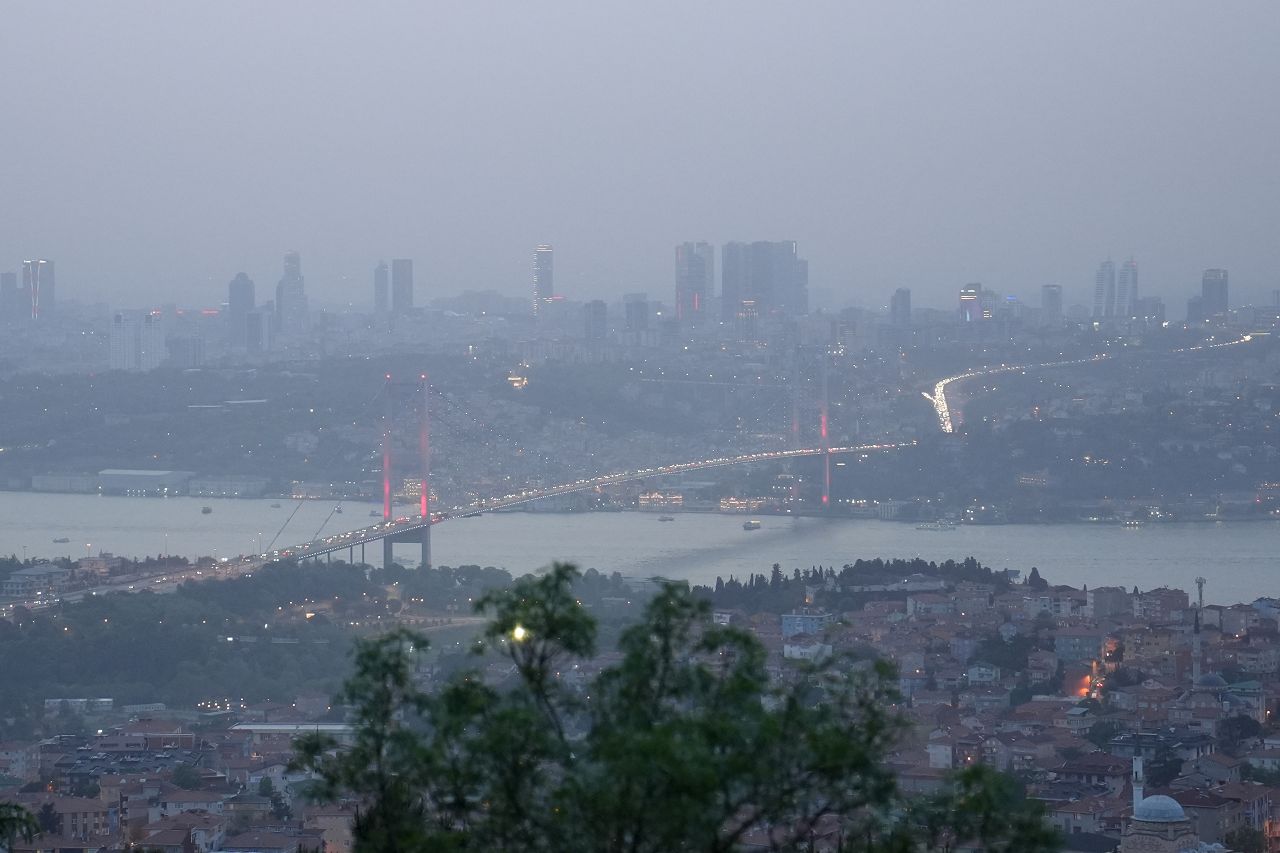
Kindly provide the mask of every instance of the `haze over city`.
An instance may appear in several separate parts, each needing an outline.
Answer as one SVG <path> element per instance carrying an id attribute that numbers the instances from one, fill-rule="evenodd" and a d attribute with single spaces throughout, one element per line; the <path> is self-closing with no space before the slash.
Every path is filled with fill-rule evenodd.
<path id="1" fill-rule="evenodd" d="M 671 3 L 9 3 L 0 10 L 0 221 L 0 853 L 849 853 L 1280 853 L 1280 157 L 1280 5 L 1270 2 Z"/>
<path id="2" fill-rule="evenodd" d="M 57 258 L 62 292 L 83 302 L 216 304 L 223 284 L 238 271 L 274 281 L 284 249 L 301 251 L 317 304 L 364 304 L 371 270 L 379 258 L 417 257 L 420 301 L 470 288 L 527 294 L 529 246 L 555 244 L 560 291 L 579 300 L 664 288 L 670 277 L 670 246 L 683 240 L 797 240 L 809 261 L 816 306 L 881 305 L 893 287 L 910 287 L 920 305 L 951 305 L 955 288 L 971 280 L 1030 301 L 1041 284 L 1060 284 L 1081 305 L 1099 260 L 1138 258 L 1148 292 L 1171 297 L 1195 286 L 1203 268 L 1228 267 L 1241 301 L 1261 300 L 1280 284 L 1280 173 L 1273 154 L 1280 116 L 1267 106 L 1270 82 L 1280 75 L 1280 9 L 1270 3 L 1088 2 L 1045 8 L 1019 4 L 675 3 L 465 4 L 461 5 L 292 3 L 172 4 L 127 2 L 66 7 L 32 3 L 7 5 L 0 63 L 0 104 L 13 121 L 0 163 L 0 251 L 8 268 L 26 256 Z"/>

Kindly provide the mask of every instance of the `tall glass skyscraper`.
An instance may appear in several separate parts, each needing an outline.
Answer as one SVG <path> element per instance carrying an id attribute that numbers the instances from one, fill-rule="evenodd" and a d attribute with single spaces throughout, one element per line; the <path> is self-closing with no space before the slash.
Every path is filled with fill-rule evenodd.
<path id="1" fill-rule="evenodd" d="M 540 307 L 550 302 L 555 297 L 554 280 L 554 251 L 552 246 L 547 244 L 537 245 L 534 253 L 533 274 L 533 308 L 535 316 L 538 314 Z"/>

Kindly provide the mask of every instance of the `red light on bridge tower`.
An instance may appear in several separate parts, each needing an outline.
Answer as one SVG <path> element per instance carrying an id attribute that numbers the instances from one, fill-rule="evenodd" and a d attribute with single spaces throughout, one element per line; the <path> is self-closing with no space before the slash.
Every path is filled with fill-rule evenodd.
<path id="1" fill-rule="evenodd" d="M 383 493 L 383 522 L 394 523 L 393 479 L 394 465 L 393 439 L 397 410 L 397 401 L 401 403 L 401 414 L 409 416 L 402 408 L 407 402 L 417 419 L 419 455 L 421 470 L 419 485 L 419 517 L 424 521 L 405 530 L 393 532 L 383 537 L 384 553 L 384 568 L 389 568 L 393 561 L 392 546 L 394 542 L 415 542 L 421 545 L 421 565 L 431 567 L 430 530 L 430 473 L 429 386 L 426 372 L 420 374 L 416 384 L 405 380 L 393 383 L 391 374 L 386 374 L 383 391 L 384 401 L 384 419 L 382 441 L 383 465 L 382 489 Z"/>

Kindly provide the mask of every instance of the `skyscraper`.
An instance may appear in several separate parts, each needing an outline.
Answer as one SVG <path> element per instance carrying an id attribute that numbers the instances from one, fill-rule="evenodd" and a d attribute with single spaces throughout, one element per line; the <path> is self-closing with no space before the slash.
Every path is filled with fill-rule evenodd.
<path id="1" fill-rule="evenodd" d="M 1092 316 L 1095 320 L 1115 317 L 1116 287 L 1116 274 L 1114 262 L 1109 259 L 1101 264 L 1095 276 L 1095 282 L 1093 308 Z"/>
<path id="2" fill-rule="evenodd" d="M 552 246 L 547 244 L 537 245 L 534 253 L 533 274 L 533 309 L 536 317 L 541 307 L 551 301 L 555 297 L 554 280 L 554 251 Z"/>
<path id="3" fill-rule="evenodd" d="M 29 316 L 34 321 L 52 314 L 55 306 L 54 271 L 53 262 L 45 259 L 23 261 L 23 271 L 22 298 L 30 312 Z"/>
<path id="4" fill-rule="evenodd" d="M 387 315 L 390 306 L 389 269 L 385 262 L 380 261 L 375 268 L 373 277 L 374 295 L 373 300 L 375 313 L 379 315 Z"/>
<path id="5" fill-rule="evenodd" d="M 794 241 L 758 242 L 749 243 L 731 242 L 722 246 L 722 318 L 727 321 L 733 321 L 749 301 L 758 316 L 779 315 L 802 315 L 808 312 L 808 263 L 797 256 L 797 245 Z"/>
<path id="6" fill-rule="evenodd" d="M 1061 325 L 1063 317 L 1063 301 L 1062 286 L 1054 284 L 1042 285 L 1041 292 L 1041 325 L 1048 327 L 1055 327 Z"/>
<path id="7" fill-rule="evenodd" d="M 676 247 L 675 256 L 676 318 L 679 323 L 692 326 L 700 325 L 705 321 L 707 308 L 713 289 L 715 261 L 714 247 L 705 242 L 685 242 Z"/>
<path id="8" fill-rule="evenodd" d="M 244 272 L 239 272 L 228 284 L 228 313 L 233 316 L 243 316 L 256 307 L 255 284 Z"/>
<path id="9" fill-rule="evenodd" d="M 906 288 L 898 288 L 893 293 L 890 303 L 890 324 L 897 328 L 909 328 L 911 324 L 911 291 Z"/>
<path id="10" fill-rule="evenodd" d="M 112 370 L 139 371 L 154 370 L 162 365 L 167 356 L 163 318 L 159 313 L 132 311 L 124 311 L 114 314 L 109 336 L 109 365 Z"/>
<path id="11" fill-rule="evenodd" d="M 256 307 L 255 284 L 244 272 L 240 272 L 229 282 L 226 323 L 227 337 L 232 345 L 244 345 L 246 334 L 246 316 Z"/>
<path id="12" fill-rule="evenodd" d="M 1135 316 L 1139 299 L 1138 288 L 1138 268 L 1134 259 L 1130 258 L 1121 266 L 1117 280 L 1115 304 L 1115 314 L 1117 318 L 1127 319 Z"/>
<path id="13" fill-rule="evenodd" d="M 305 330 L 307 314 L 307 301 L 299 254 L 295 251 L 288 251 L 284 257 L 284 273 L 277 287 L 275 305 L 278 329 L 285 334 L 300 334 Z"/>
<path id="14" fill-rule="evenodd" d="M 961 322 L 966 323 L 977 322 L 981 317 L 981 310 L 980 299 L 982 292 L 982 287 L 980 283 L 970 283 L 960 288 L 959 295 L 959 313 Z"/>
<path id="15" fill-rule="evenodd" d="M 1229 305 L 1228 280 L 1228 271 L 1224 269 L 1206 269 L 1202 277 L 1202 307 L 1205 318 L 1209 318 L 1227 313 Z"/>
<path id="16" fill-rule="evenodd" d="M 402 316 L 412 313 L 414 305 L 413 261 L 409 259 L 394 259 L 391 263 L 391 290 L 392 310 L 394 314 Z"/>

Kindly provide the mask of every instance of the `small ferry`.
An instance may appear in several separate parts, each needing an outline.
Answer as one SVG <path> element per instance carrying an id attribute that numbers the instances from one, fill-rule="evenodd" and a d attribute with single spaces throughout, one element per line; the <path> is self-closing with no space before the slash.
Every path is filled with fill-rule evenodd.
<path id="1" fill-rule="evenodd" d="M 341 505 L 337 505 L 333 510 L 335 514 L 342 514 L 343 510 Z"/>
<path id="2" fill-rule="evenodd" d="M 200 509 L 202 514 L 211 514 L 214 510 L 209 506 L 204 506 Z"/>
<path id="3" fill-rule="evenodd" d="M 461 518 L 474 518 L 479 517 L 483 514 L 477 511 L 478 512 L 472 512 L 464 514 Z"/>
<path id="4" fill-rule="evenodd" d="M 743 523 L 743 530 L 749 531 L 761 529 L 762 523 L 757 520 L 748 520 Z"/>
<path id="5" fill-rule="evenodd" d="M 381 517 L 382 513 L 377 510 L 371 510 L 369 513 L 369 517 Z"/>
<path id="6" fill-rule="evenodd" d="M 660 522 L 671 522 L 675 520 L 674 516 L 667 515 L 659 516 L 657 520 Z"/>
<path id="7" fill-rule="evenodd" d="M 269 506 L 272 508 L 280 508 L 282 504 L 278 503 L 273 503 Z"/>
<path id="8" fill-rule="evenodd" d="M 67 537 L 59 537 L 52 540 L 53 544 L 65 544 L 70 542 L 70 539 Z"/>

